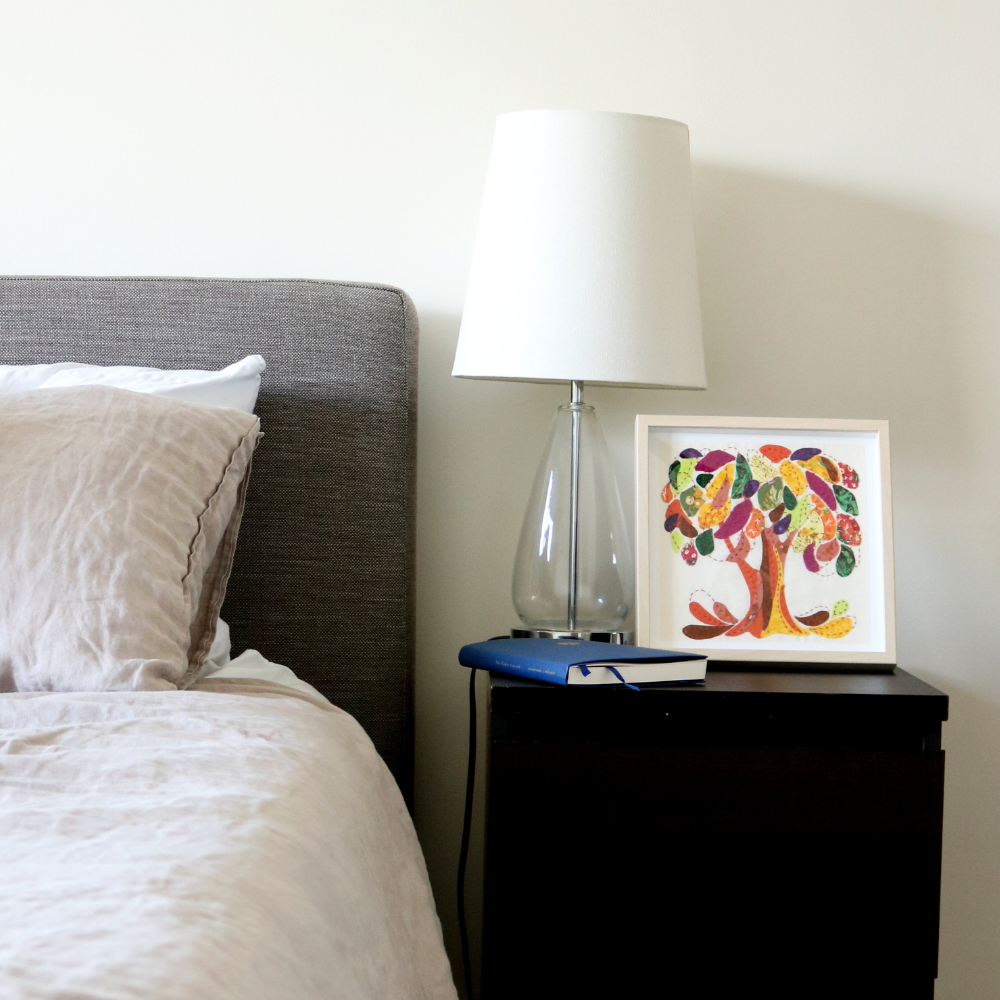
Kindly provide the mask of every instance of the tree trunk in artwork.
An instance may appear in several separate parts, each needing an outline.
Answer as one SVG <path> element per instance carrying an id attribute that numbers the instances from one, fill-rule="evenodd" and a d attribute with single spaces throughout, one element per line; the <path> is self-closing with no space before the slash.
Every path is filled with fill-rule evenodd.
<path id="1" fill-rule="evenodd" d="M 753 569 L 739 553 L 730 540 L 725 539 L 731 555 L 729 559 L 737 564 L 747 585 L 749 593 L 749 608 L 743 619 L 725 633 L 728 637 L 748 633 L 760 639 L 775 634 L 804 635 L 806 631 L 799 627 L 794 618 L 789 612 L 785 597 L 785 560 L 795 532 L 783 542 L 772 530 L 766 529 L 763 535 L 763 550 L 760 569 Z"/>

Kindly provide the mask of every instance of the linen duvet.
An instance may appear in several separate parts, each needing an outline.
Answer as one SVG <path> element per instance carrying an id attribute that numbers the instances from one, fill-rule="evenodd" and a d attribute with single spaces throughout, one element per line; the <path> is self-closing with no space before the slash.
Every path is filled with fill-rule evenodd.
<path id="1" fill-rule="evenodd" d="M 422 854 L 400 792 L 367 736 L 352 717 L 324 701 L 263 681 L 207 678 L 188 691 L 13 693 L 0 696 L 0 994 L 4 1000 L 121 1000 L 140 997 L 167 1000 L 328 1000 L 348 998 L 455 998 Z"/>

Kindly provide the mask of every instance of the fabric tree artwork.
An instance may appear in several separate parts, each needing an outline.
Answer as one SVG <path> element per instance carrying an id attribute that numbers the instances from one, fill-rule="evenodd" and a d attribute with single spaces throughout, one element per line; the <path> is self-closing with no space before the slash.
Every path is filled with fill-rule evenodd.
<path id="1" fill-rule="evenodd" d="M 669 466 L 669 482 L 664 485 L 660 497 L 666 505 L 664 526 L 676 556 L 692 567 L 701 559 L 714 559 L 741 574 L 749 593 L 749 608 L 740 620 L 722 602 L 709 598 L 704 603 L 692 596 L 688 607 L 696 622 L 682 628 L 689 639 L 704 640 L 724 636 L 750 636 L 761 639 L 776 635 L 805 636 L 813 634 L 829 639 L 844 638 L 856 625 L 844 598 L 795 616 L 790 610 L 786 587 L 788 559 L 801 558 L 806 571 L 836 580 L 849 577 L 859 563 L 863 536 L 857 519 L 859 476 L 854 469 L 813 447 L 793 449 L 773 444 L 754 449 L 701 450 L 687 447 Z"/>

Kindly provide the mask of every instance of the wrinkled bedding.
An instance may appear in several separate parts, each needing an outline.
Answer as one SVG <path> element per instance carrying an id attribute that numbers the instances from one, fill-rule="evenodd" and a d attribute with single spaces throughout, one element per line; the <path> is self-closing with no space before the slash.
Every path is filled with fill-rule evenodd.
<path id="1" fill-rule="evenodd" d="M 0 695 L 0 996 L 6 1000 L 223 1000 L 334 1000 L 338 998 L 456 998 L 421 851 L 401 794 L 364 731 L 349 715 L 318 699 L 263 681 L 208 678 L 188 691 Z"/>

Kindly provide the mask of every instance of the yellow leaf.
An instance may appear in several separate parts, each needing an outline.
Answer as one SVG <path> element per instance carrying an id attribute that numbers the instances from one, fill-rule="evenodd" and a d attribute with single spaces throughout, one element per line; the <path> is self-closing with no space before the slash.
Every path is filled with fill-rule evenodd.
<path id="1" fill-rule="evenodd" d="M 734 471 L 734 465 L 731 463 L 722 468 L 712 481 L 705 489 L 705 493 L 708 499 L 712 500 L 727 481 L 730 487 L 733 481 Z M 727 485 L 727 492 L 729 487 Z"/>
<path id="2" fill-rule="evenodd" d="M 820 460 L 819 456 L 815 456 L 804 463 L 800 462 L 805 468 L 813 472 L 828 482 L 833 482 L 826 467 Z"/>
<path id="3" fill-rule="evenodd" d="M 778 470 L 775 465 L 759 453 L 754 452 L 750 456 L 750 464 L 755 478 L 762 482 L 767 482 L 771 480 L 778 474 Z"/>
<path id="4" fill-rule="evenodd" d="M 854 628 L 854 623 L 852 619 L 848 617 L 840 617 L 828 621 L 809 630 L 813 633 L 828 638 L 836 639 L 847 635 Z"/>
<path id="5" fill-rule="evenodd" d="M 724 505 L 718 508 L 713 507 L 711 503 L 705 504 L 698 513 L 698 521 L 699 527 L 703 530 L 715 527 L 723 523 L 729 515 L 732 501 L 727 499 Z"/>
<path id="6" fill-rule="evenodd" d="M 796 497 L 800 497 L 807 487 L 807 482 L 801 470 L 786 458 L 781 464 L 779 470 L 784 482 L 790 489 Z"/>

